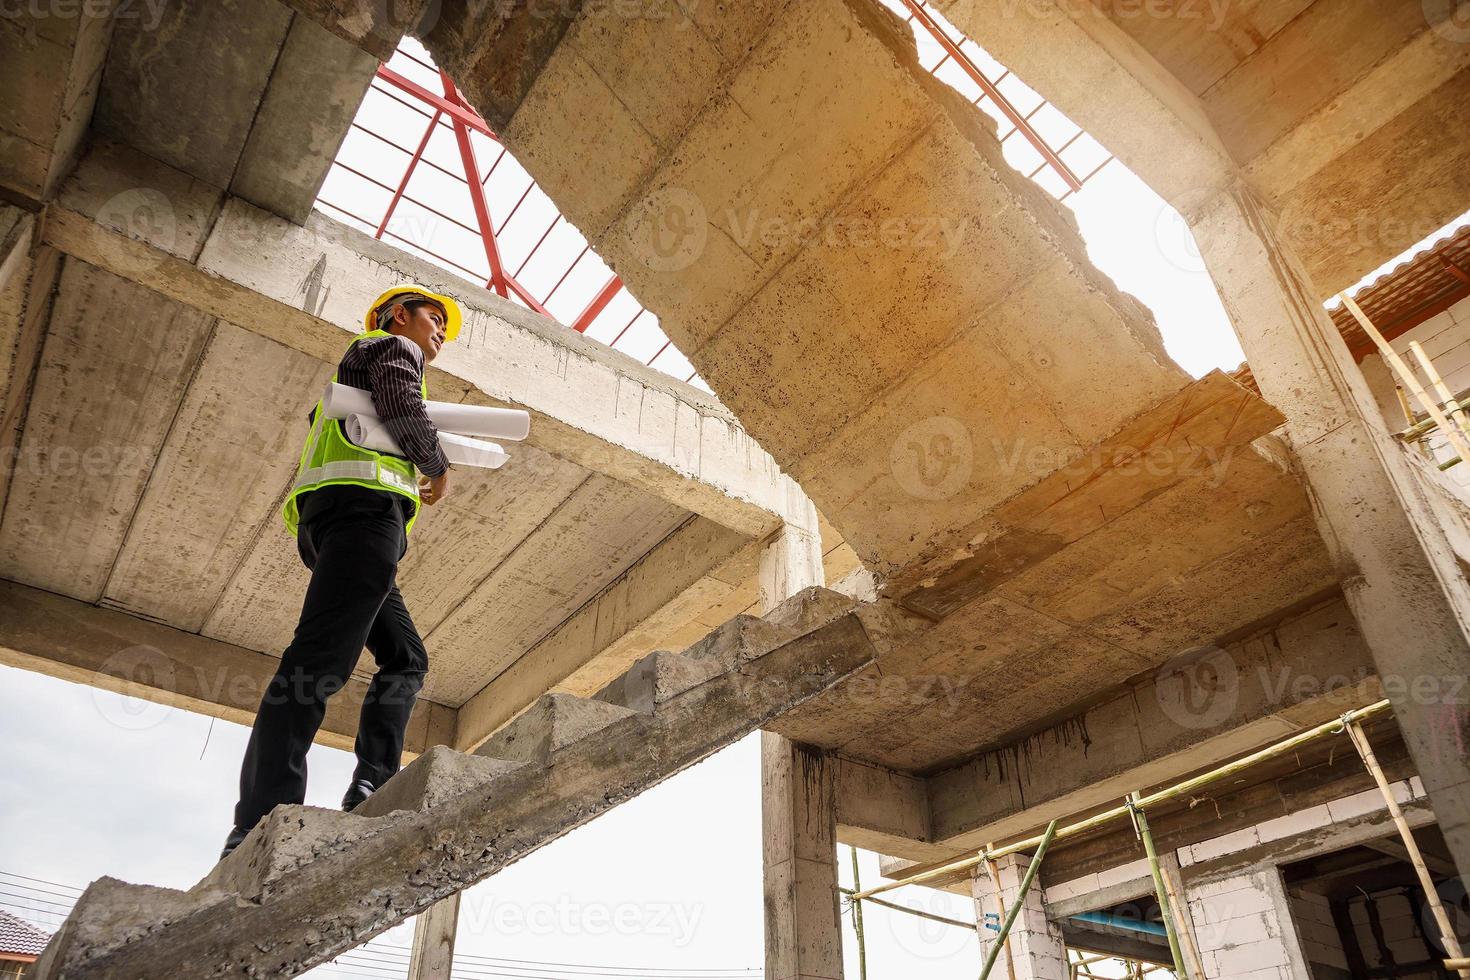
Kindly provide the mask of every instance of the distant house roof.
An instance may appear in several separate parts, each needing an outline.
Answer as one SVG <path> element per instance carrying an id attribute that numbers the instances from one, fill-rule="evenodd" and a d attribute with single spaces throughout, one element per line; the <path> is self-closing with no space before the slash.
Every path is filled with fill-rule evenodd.
<path id="1" fill-rule="evenodd" d="M 1470 296 L 1470 224 L 1407 259 L 1361 289 L 1355 296 L 1357 303 L 1386 339 L 1391 341 Z M 1344 305 L 1338 305 L 1329 312 L 1357 362 L 1376 350 L 1375 344 L 1364 332 Z M 1245 386 L 1257 389 L 1247 364 L 1233 374 Z"/>
<path id="2" fill-rule="evenodd" d="M 35 957 L 40 955 L 50 940 L 50 934 L 11 914 L 0 909 L 0 959 L 9 956 Z"/>

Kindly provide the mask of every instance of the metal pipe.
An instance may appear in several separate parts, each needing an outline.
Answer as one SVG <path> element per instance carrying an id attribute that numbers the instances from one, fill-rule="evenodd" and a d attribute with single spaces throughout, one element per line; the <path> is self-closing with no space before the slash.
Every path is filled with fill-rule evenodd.
<path id="1" fill-rule="evenodd" d="M 1164 925 L 1101 911 L 1090 911 L 1068 917 L 1074 920 L 1142 933 L 1161 938 L 1168 936 Z"/>
<path id="2" fill-rule="evenodd" d="M 1017 898 L 1005 918 L 998 936 L 988 953 L 979 980 L 988 980 L 1000 951 L 1006 944 L 1009 933 L 1025 901 L 1025 897 L 1029 891 L 1057 829 L 1057 820 L 1053 820 L 1048 826 L 1020 884 Z"/>

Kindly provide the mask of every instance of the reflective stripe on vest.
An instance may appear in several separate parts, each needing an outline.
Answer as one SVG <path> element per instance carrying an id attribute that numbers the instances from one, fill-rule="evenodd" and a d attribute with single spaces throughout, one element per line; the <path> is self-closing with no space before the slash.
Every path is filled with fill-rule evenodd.
<path id="1" fill-rule="evenodd" d="M 400 494 L 415 502 L 405 530 L 411 532 L 420 508 L 415 466 L 405 458 L 357 446 L 347 438 L 341 420 L 325 419 L 322 403 L 318 400 L 313 421 L 299 460 L 297 478 L 281 512 L 288 529 L 293 535 L 297 533 L 299 522 L 298 496 L 326 485 L 356 485 Z M 366 338 L 393 336 L 385 331 L 373 330 L 355 337 L 349 347 Z M 427 401 L 427 384 L 421 379 L 421 395 Z"/>

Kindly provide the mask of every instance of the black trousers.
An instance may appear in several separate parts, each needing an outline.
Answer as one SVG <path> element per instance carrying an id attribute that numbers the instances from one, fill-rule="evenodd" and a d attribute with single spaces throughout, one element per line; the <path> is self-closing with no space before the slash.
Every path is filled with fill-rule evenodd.
<path id="1" fill-rule="evenodd" d="M 313 491 L 300 499 L 301 517 L 297 539 L 299 555 L 312 574 L 294 637 L 262 699 L 242 764 L 240 799 L 235 811 L 235 826 L 250 829 L 276 805 L 303 803 L 307 778 L 306 754 L 324 717 L 327 699 L 345 686 L 365 646 L 379 666 L 364 700 L 355 747 L 357 765 L 354 777 L 380 786 L 399 770 L 406 727 L 427 670 L 427 654 L 396 584 L 397 565 L 407 548 L 405 525 L 409 500 L 393 493 L 340 484 Z"/>

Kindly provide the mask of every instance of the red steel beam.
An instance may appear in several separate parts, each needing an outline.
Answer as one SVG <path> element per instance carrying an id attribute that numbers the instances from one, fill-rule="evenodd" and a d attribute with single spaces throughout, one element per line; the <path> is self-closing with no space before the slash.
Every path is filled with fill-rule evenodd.
<path id="1" fill-rule="evenodd" d="M 452 115 L 452 122 L 461 158 L 465 169 L 468 189 L 491 271 L 489 286 L 502 296 L 509 297 L 509 287 L 503 266 L 470 135 L 470 127 L 457 115 Z M 445 93 L 445 101 L 452 105 L 464 108 L 456 86 L 448 74 L 441 71 L 441 79 Z"/>
<path id="2" fill-rule="evenodd" d="M 606 308 L 621 289 L 623 285 L 622 281 L 618 275 L 614 274 L 602 288 L 572 324 L 572 329 L 579 333 L 585 333 L 595 320 Z"/>
<path id="3" fill-rule="evenodd" d="M 376 230 L 375 237 L 381 239 L 386 228 L 428 144 L 442 113 L 436 110 L 432 117 L 424 134 L 409 162 L 403 177 L 392 197 L 383 217 Z"/>
<path id="4" fill-rule="evenodd" d="M 498 137 L 476 111 L 460 100 L 437 94 L 389 68 L 385 65 L 380 65 L 377 71 L 378 77 L 412 95 L 442 112 L 451 119 L 498 141 Z"/>
<path id="5" fill-rule="evenodd" d="M 935 39 L 977 85 L 989 96 L 1012 123 L 1057 172 L 1073 191 L 1080 190 L 1082 183 L 1071 170 L 1029 124 L 1028 119 L 1020 114 L 962 50 L 943 30 L 918 0 L 902 0 L 913 16 Z"/>

